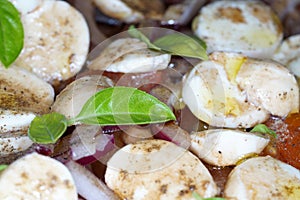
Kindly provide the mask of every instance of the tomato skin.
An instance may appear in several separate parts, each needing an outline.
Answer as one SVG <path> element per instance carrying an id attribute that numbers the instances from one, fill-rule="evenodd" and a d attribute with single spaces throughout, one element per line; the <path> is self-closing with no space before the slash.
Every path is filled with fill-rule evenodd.
<path id="1" fill-rule="evenodd" d="M 277 147 L 278 153 L 282 160 L 295 167 L 299 169 L 300 169 L 300 113 L 295 113 L 297 114 L 292 114 L 285 119 L 284 122 L 287 126 L 287 130 L 284 132 L 278 132 Z"/>
<path id="2" fill-rule="evenodd" d="M 268 149 L 275 149 L 275 151 L 268 151 L 263 152 L 274 157 L 299 169 L 300 169 L 300 113 L 296 113 L 290 115 L 284 119 L 272 117 L 265 124 L 271 129 L 275 131 L 277 135 L 277 139 L 273 138 L 268 146 L 272 147 Z"/>

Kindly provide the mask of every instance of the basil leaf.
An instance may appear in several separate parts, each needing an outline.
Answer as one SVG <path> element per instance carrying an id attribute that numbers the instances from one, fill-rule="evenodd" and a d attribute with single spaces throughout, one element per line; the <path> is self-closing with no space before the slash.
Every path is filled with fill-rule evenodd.
<path id="1" fill-rule="evenodd" d="M 207 46 L 205 42 L 206 41 L 204 41 L 198 37 L 194 35 L 190 37 L 195 40 L 197 41 L 195 42 L 197 42 L 205 49 L 203 50 L 207 50 Z"/>
<path id="2" fill-rule="evenodd" d="M 154 50 L 161 51 L 161 49 L 150 42 L 149 38 L 148 38 L 141 32 L 134 27 L 134 25 L 131 25 L 128 30 L 128 32 L 130 36 L 138 39 L 147 44 L 148 48 Z"/>
<path id="3" fill-rule="evenodd" d="M 250 132 L 257 132 L 261 133 L 268 134 L 276 138 L 277 138 L 277 136 L 276 132 L 270 129 L 264 124 L 259 124 L 255 126 Z"/>
<path id="4" fill-rule="evenodd" d="M 207 60 L 208 58 L 205 45 L 203 46 L 204 41 L 200 42 L 199 43 L 200 39 L 195 39 L 189 36 L 183 34 L 179 34 L 175 33 L 176 34 L 172 34 L 164 36 L 154 41 L 154 44 L 163 50 L 168 52 L 172 54 L 172 55 L 176 55 L 189 57 L 202 59 L 203 60 Z"/>
<path id="5" fill-rule="evenodd" d="M 31 140 L 36 143 L 42 144 L 46 144 L 55 143 L 63 134 L 66 130 L 67 126 L 67 120 L 64 115 L 57 113 L 50 113 L 44 115 L 35 117 L 31 123 L 29 128 L 28 131 L 28 135 Z"/>
<path id="6" fill-rule="evenodd" d="M 131 25 L 128 30 L 129 35 L 132 37 L 137 38 L 146 43 L 149 49 L 160 51 L 164 53 L 169 53 L 169 54 L 182 56 L 196 58 L 204 60 L 207 60 L 208 58 L 206 51 L 206 45 L 204 41 L 199 38 L 187 36 L 187 35 L 176 33 L 167 35 L 157 39 L 157 40 L 152 43 L 151 42 L 143 33 L 138 30 L 132 25 Z"/>
<path id="7" fill-rule="evenodd" d="M 193 192 L 192 195 L 196 200 L 225 200 L 225 198 L 217 197 L 203 198 L 196 192 Z"/>
<path id="8" fill-rule="evenodd" d="M 22 24 L 19 13 L 12 3 L 11 3 L 7 0 L 0 0 L 0 60 L 6 68 L 15 61 L 18 56 L 23 48 L 24 32 Z"/>
<path id="9" fill-rule="evenodd" d="M 4 170 L 9 166 L 7 165 L 5 165 L 1 164 L 0 167 L 0 172 Z"/>
<path id="10" fill-rule="evenodd" d="M 94 95 L 86 102 L 81 111 L 75 118 L 69 120 L 63 115 L 55 112 L 35 117 L 31 123 L 28 131 L 28 135 L 33 142 L 43 144 L 55 143 L 63 134 L 68 126 L 72 125 L 78 122 L 86 124 L 105 125 L 114 125 L 137 124 L 143 124 L 163 122 L 171 120 L 175 120 L 175 116 L 168 106 L 163 103 L 153 96 L 135 88 L 125 87 L 111 87 L 100 91 Z"/>
<path id="11" fill-rule="evenodd" d="M 102 90 L 91 97 L 86 103 L 83 107 L 80 113 L 73 119 L 68 123 L 80 122 L 86 124 L 113 125 L 145 124 L 152 123 L 156 123 L 163 122 L 176 119 L 173 113 L 168 106 L 163 103 L 153 96 L 135 88 L 125 87 L 111 87 Z"/>

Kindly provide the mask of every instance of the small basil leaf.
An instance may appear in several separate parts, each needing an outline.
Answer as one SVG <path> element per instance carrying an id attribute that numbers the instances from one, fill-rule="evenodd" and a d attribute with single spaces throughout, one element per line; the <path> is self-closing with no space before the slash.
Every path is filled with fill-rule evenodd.
<path id="1" fill-rule="evenodd" d="M 261 133 L 268 134 L 276 138 L 277 138 L 277 136 L 276 132 L 270 129 L 264 124 L 259 124 L 255 126 L 250 132 L 257 132 Z"/>
<path id="2" fill-rule="evenodd" d="M 131 25 L 128 30 L 128 32 L 130 36 L 138 39 L 147 44 L 148 48 L 154 50 L 161 51 L 161 49 L 150 42 L 149 38 L 148 38 L 141 32 L 134 27 L 134 25 Z"/>
<path id="3" fill-rule="evenodd" d="M 0 0 L 0 60 L 6 68 L 15 61 L 18 56 L 23 48 L 24 32 L 22 24 L 19 13 L 12 3 L 11 3 L 7 0 Z"/>
<path id="4" fill-rule="evenodd" d="M 111 87 L 102 90 L 97 93 L 90 98 L 83 107 L 80 113 L 73 119 L 68 123 L 80 122 L 86 124 L 113 125 L 145 124 L 163 122 L 176 119 L 173 113 L 168 106 L 163 103 L 153 96 L 135 88 L 127 87 Z"/>
<path id="5" fill-rule="evenodd" d="M 7 165 L 5 165 L 1 164 L 0 167 L 0 172 L 4 170 L 9 166 Z"/>
<path id="6" fill-rule="evenodd" d="M 31 123 L 29 128 L 28 131 L 28 135 L 31 140 L 36 143 L 42 144 L 46 144 L 55 143 L 63 134 L 66 130 L 67 126 L 67 120 L 64 115 L 57 113 L 50 113 L 44 115 L 35 117 Z"/>
<path id="7" fill-rule="evenodd" d="M 184 56 L 187 57 L 198 58 L 203 60 L 207 60 L 208 58 L 206 51 L 205 46 L 203 46 L 203 42 L 199 42 L 200 39 L 195 39 L 189 36 L 183 34 L 179 34 L 175 33 L 176 34 L 172 34 L 164 36 L 155 40 L 153 44 L 157 46 L 163 50 L 168 52 L 174 55 Z"/>

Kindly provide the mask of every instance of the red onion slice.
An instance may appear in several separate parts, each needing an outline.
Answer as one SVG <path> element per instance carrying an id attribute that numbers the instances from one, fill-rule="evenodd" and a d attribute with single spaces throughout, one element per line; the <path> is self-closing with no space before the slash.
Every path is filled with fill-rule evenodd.
<path id="1" fill-rule="evenodd" d="M 154 138 L 166 140 L 172 142 L 177 145 L 182 147 L 186 149 L 189 148 L 189 147 L 191 143 L 191 139 L 189 133 L 172 122 L 168 122 L 170 123 L 160 124 L 155 124 L 151 126 L 151 129 L 154 135 Z"/>
<path id="2" fill-rule="evenodd" d="M 96 146 L 96 150 L 94 154 L 84 157 L 81 158 L 75 161 L 83 165 L 86 165 L 94 162 L 98 160 L 105 164 L 110 157 L 110 156 L 119 148 L 114 145 L 114 137 L 115 136 L 111 135 L 102 134 L 102 137 L 98 137 L 99 142 L 98 142 Z"/>
<path id="3" fill-rule="evenodd" d="M 51 156 L 53 154 L 54 150 L 54 144 L 33 144 L 33 147 L 34 151 L 40 154 L 47 156 Z"/>
<path id="4" fill-rule="evenodd" d="M 70 146 L 72 154 L 71 155 L 72 160 L 74 160 L 83 165 L 89 164 L 104 157 L 115 148 L 114 141 L 114 136 L 107 134 L 103 134 L 100 126 L 92 126 L 83 125 L 77 126 L 74 131 L 70 140 Z"/>
<path id="5" fill-rule="evenodd" d="M 121 131 L 121 128 L 119 126 L 115 126 L 111 125 L 113 126 L 103 126 L 102 128 L 102 132 L 105 134 L 112 134 L 116 132 Z"/>
<path id="6" fill-rule="evenodd" d="M 76 128 L 73 132 L 70 141 L 70 146 L 72 153 L 72 158 L 73 160 L 77 160 L 83 157 L 89 156 L 94 154 L 96 151 L 96 142 L 95 138 L 98 134 L 102 134 L 102 131 L 100 126 L 99 126 L 79 125 L 81 126 L 76 126 Z"/>
<path id="7" fill-rule="evenodd" d="M 72 175 L 73 178 L 77 189 L 78 194 L 80 195 L 87 200 L 116 200 L 120 199 L 117 195 L 106 186 L 107 185 L 95 176 L 95 175 L 79 164 L 71 160 L 65 164 L 69 170 Z"/>

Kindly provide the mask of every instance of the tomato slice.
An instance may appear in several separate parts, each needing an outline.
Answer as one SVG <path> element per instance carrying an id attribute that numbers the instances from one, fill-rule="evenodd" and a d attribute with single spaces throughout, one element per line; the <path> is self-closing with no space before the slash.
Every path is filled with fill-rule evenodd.
<path id="1" fill-rule="evenodd" d="M 277 133 L 281 135 L 279 135 L 277 141 L 277 147 L 280 157 L 288 163 L 299 169 L 300 169 L 300 114 L 296 113 L 289 116 L 284 120 L 284 123 L 287 124 L 287 130 L 283 132 Z"/>
<path id="2" fill-rule="evenodd" d="M 286 119 L 274 118 L 274 117 L 269 119 L 266 123 L 266 125 L 277 133 L 277 139 L 275 140 L 276 154 L 271 156 L 275 157 L 280 160 L 289 164 L 299 169 L 300 169 L 300 113 L 290 114 Z"/>

